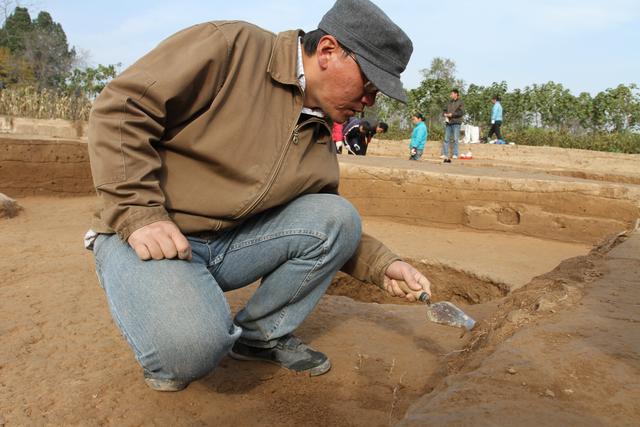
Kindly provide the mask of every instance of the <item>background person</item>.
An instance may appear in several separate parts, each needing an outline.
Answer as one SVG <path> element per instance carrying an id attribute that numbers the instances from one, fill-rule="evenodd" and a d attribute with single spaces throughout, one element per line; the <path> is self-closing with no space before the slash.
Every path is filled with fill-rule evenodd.
<path id="1" fill-rule="evenodd" d="M 445 134 L 441 158 L 446 159 L 444 160 L 450 162 L 450 158 L 457 159 L 459 154 L 459 145 L 460 129 L 464 114 L 464 105 L 463 101 L 459 99 L 459 93 L 458 89 L 453 89 L 450 94 L 450 99 L 444 111 L 443 115 L 445 119 Z M 453 136 L 453 155 L 450 156 L 449 144 Z"/>
<path id="2" fill-rule="evenodd" d="M 384 122 L 380 122 L 374 126 L 370 126 L 370 131 L 365 135 L 364 144 L 364 148 L 362 151 L 362 155 L 366 155 L 368 147 L 371 142 L 373 137 L 378 134 L 386 133 L 388 130 L 388 125 Z"/>
<path id="3" fill-rule="evenodd" d="M 421 113 L 417 113 L 412 116 L 412 121 L 414 124 L 414 128 L 412 132 L 409 149 L 410 149 L 410 155 L 409 160 L 414 160 L 416 161 L 420 159 L 424 151 L 428 134 L 428 130 L 426 125 L 424 122 L 424 117 Z"/>
<path id="4" fill-rule="evenodd" d="M 492 105 L 491 122 L 491 126 L 487 138 L 488 142 L 494 133 L 497 138 L 497 144 L 504 144 L 501 134 L 501 127 L 503 120 L 503 109 L 500 101 L 500 97 L 497 95 L 491 99 Z"/>
<path id="5" fill-rule="evenodd" d="M 355 117 L 352 117 L 345 123 L 343 128 L 344 140 L 344 144 L 347 149 L 348 154 L 357 155 L 366 155 L 367 144 L 368 144 L 367 136 L 373 132 L 369 122 Z"/>
<path id="6" fill-rule="evenodd" d="M 342 153 L 343 145 L 343 123 L 340 123 L 334 122 L 332 126 L 332 137 L 334 142 L 336 146 L 337 151 L 340 155 Z"/>

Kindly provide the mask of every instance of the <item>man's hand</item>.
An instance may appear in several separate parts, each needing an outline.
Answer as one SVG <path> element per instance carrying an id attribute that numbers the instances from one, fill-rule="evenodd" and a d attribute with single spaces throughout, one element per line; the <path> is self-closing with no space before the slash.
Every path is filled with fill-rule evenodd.
<path id="1" fill-rule="evenodd" d="M 392 296 L 404 297 L 410 301 L 416 301 L 418 296 L 422 291 L 426 292 L 431 297 L 430 281 L 416 269 L 408 263 L 401 261 L 394 261 L 387 269 L 385 273 L 384 284 L 385 290 Z M 399 280 L 404 281 L 407 285 L 414 293 L 403 291 L 397 281 Z"/>
<path id="2" fill-rule="evenodd" d="M 153 260 L 169 259 L 177 257 L 184 260 L 191 260 L 192 256 L 191 247 L 187 239 L 173 222 L 169 221 L 159 221 L 147 225 L 133 232 L 128 239 L 128 243 L 135 251 L 141 260 Z"/>

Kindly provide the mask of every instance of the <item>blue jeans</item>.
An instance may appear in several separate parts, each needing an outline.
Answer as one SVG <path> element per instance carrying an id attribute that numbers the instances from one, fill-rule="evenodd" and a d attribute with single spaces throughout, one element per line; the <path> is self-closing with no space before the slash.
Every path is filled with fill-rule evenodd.
<path id="1" fill-rule="evenodd" d="M 446 157 L 449 157 L 449 144 L 451 139 L 452 133 L 453 135 L 454 142 L 453 149 L 453 155 L 457 157 L 459 154 L 459 140 L 461 124 L 445 124 L 445 135 L 442 154 Z"/>
<path id="2" fill-rule="evenodd" d="M 285 205 L 254 216 L 233 229 L 221 232 L 211 239 L 188 237 L 192 247 L 193 261 L 175 260 L 141 261 L 131 247 L 116 235 L 100 235 L 93 246 L 98 276 L 105 291 L 113 319 L 130 345 L 147 378 L 157 381 L 188 383 L 209 373 L 228 352 L 237 339 L 252 345 L 268 348 L 275 346 L 277 339 L 294 331 L 312 311 L 328 287 L 334 275 L 353 254 L 360 241 L 361 227 L 359 214 L 349 202 L 337 195 L 318 194 L 303 196 Z M 234 319 L 223 292 L 249 285 L 261 278 L 261 285 Z"/>

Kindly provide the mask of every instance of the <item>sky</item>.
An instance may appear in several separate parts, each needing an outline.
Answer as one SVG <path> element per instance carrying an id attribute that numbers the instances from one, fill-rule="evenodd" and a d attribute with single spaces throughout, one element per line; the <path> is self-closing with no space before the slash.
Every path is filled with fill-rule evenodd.
<path id="1" fill-rule="evenodd" d="M 407 90 L 417 87 L 422 79 L 421 70 L 428 68 L 434 57 L 445 57 L 456 61 L 458 77 L 469 83 L 487 85 L 505 80 L 511 89 L 552 81 L 561 83 L 576 95 L 582 92 L 595 93 L 621 84 L 640 83 L 640 0 L 506 0 L 406 1 L 374 0 L 409 36 L 414 44 L 414 52 L 402 79 Z M 290 0 L 116 0 L 102 1 L 78 0 L 35 0 L 20 2 L 28 6 L 34 19 L 38 10 L 47 10 L 65 31 L 71 46 L 88 55 L 89 65 L 121 63 L 124 69 L 168 36 L 192 24 L 212 20 L 235 19 L 246 20 L 274 32 L 298 28 L 309 30 L 315 29 L 322 16 L 333 5 L 333 0 L 298 1 Z"/>

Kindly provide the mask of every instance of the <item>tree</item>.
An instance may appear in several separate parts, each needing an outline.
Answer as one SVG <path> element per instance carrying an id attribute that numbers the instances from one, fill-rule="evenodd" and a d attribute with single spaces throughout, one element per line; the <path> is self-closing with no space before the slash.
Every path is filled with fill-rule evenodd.
<path id="1" fill-rule="evenodd" d="M 495 82 L 490 86 L 486 87 L 473 84 L 470 84 L 465 94 L 464 103 L 465 101 L 465 111 L 469 122 L 476 125 L 484 125 L 489 121 L 491 114 L 491 109 L 492 105 L 490 102 L 494 96 L 499 96 L 503 98 L 502 102 L 505 103 L 505 95 L 507 92 L 507 83 L 504 81 L 499 83 Z"/>
<path id="2" fill-rule="evenodd" d="M 621 84 L 614 89 L 610 88 L 603 92 L 598 93 L 593 100 L 593 120 L 595 127 L 603 131 L 610 132 L 620 132 L 637 127 L 640 123 L 640 97 L 638 94 L 638 87 L 634 84 L 627 86 Z"/>
<path id="3" fill-rule="evenodd" d="M 95 68 L 88 67 L 84 69 L 75 68 L 67 80 L 66 89 L 70 94 L 77 96 L 82 96 L 92 100 L 102 91 L 108 82 L 116 76 L 117 72 L 117 68 L 120 64 L 107 66 L 100 64 Z"/>
<path id="4" fill-rule="evenodd" d="M 453 89 L 455 87 L 460 89 L 464 86 L 464 82 L 456 77 L 457 69 L 455 61 L 447 58 L 435 57 L 431 63 L 430 68 L 421 70 L 422 75 L 425 79 L 440 80 L 446 81 Z"/>
<path id="5" fill-rule="evenodd" d="M 577 132 L 587 130 L 595 130 L 593 121 L 594 117 L 593 104 L 593 98 L 588 92 L 582 92 L 575 99 L 576 104 L 574 109 L 575 113 L 575 119 L 578 125 L 574 127 L 574 132 Z"/>
<path id="6" fill-rule="evenodd" d="M 402 130 L 408 128 L 409 124 L 408 112 L 406 105 L 381 93 L 376 97 L 376 104 L 372 107 L 367 109 L 367 114 L 371 113 L 371 114 L 376 116 L 376 118 L 387 123 L 391 127 L 395 129 Z"/>
<path id="7" fill-rule="evenodd" d="M 7 17 L 1 29 L 0 46 L 8 49 L 14 59 L 13 63 L 28 64 L 29 74 L 35 78 L 35 85 L 39 88 L 63 88 L 66 77 L 71 70 L 75 55 L 75 49 L 69 47 L 65 33 L 60 24 L 53 21 L 49 12 L 41 11 L 33 22 L 26 7 L 16 7 L 13 13 Z M 30 79 L 17 76 L 9 79 L 5 77 L 4 84 L 11 83 L 17 83 Z M 23 66 L 11 68 L 14 70 L 27 69 Z"/>
<path id="8" fill-rule="evenodd" d="M 446 58 L 437 58 L 432 59 L 430 68 L 421 71 L 424 77 L 424 79 L 418 88 L 409 91 L 409 107 L 411 111 L 422 112 L 427 120 L 427 126 L 431 129 L 436 122 L 441 127 L 443 109 L 448 101 L 450 93 L 453 88 L 457 88 L 461 90 L 463 87 L 463 81 L 456 78 L 456 67 L 454 61 Z"/>
<path id="9" fill-rule="evenodd" d="M 0 89 L 13 85 L 31 85 L 35 83 L 35 77 L 30 66 L 26 61 L 11 54 L 10 50 L 5 47 L 0 47 Z"/>
<path id="10" fill-rule="evenodd" d="M 535 84 L 530 87 L 525 87 L 525 92 L 528 92 L 529 100 L 529 113 L 533 113 L 534 123 L 535 127 L 554 127 L 558 130 L 563 130 L 570 118 L 576 116 L 574 109 L 575 105 L 575 99 L 568 89 L 565 88 L 560 84 L 551 81 L 540 85 Z"/>
<path id="11" fill-rule="evenodd" d="M 526 90 L 519 89 L 515 89 L 511 92 L 506 92 L 503 97 L 502 103 L 504 108 L 503 114 L 507 125 L 513 129 L 523 129 L 531 126 L 535 113 L 532 112 L 530 93 Z"/>
<path id="12" fill-rule="evenodd" d="M 24 50 L 25 40 L 27 36 L 32 30 L 32 22 L 28 10 L 23 7 L 16 7 L 13 13 L 6 18 L 3 25 L 1 33 L 0 46 L 8 48 L 12 54 L 17 55 L 21 54 Z"/>
<path id="13" fill-rule="evenodd" d="M 53 21 L 49 13 L 44 11 L 39 13 L 37 18 L 33 22 L 32 30 L 26 37 L 24 45 L 24 52 L 23 56 L 31 65 L 40 88 L 61 88 L 67 75 L 71 70 L 75 55 L 75 49 L 69 49 L 66 35 L 60 24 Z"/>

